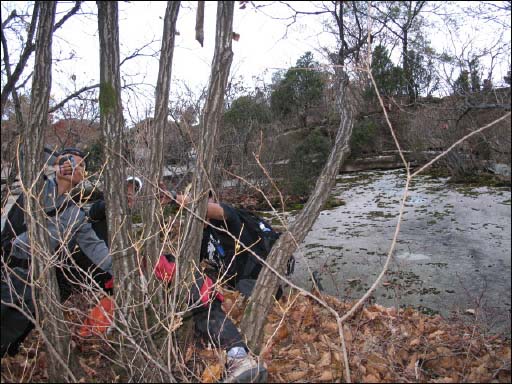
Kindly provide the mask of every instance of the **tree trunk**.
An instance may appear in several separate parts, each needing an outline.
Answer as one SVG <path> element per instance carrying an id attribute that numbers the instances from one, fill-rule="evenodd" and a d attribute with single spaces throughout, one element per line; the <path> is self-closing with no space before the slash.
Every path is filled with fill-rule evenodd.
<path id="1" fill-rule="evenodd" d="M 288 232 L 284 233 L 274 245 L 271 252 L 268 256 L 267 262 L 274 270 L 283 275 L 288 261 L 298 246 L 304 239 L 317 218 L 323 205 L 327 200 L 340 168 L 350 152 L 349 144 L 354 123 L 353 116 L 353 107 L 350 103 L 351 99 L 348 95 L 348 77 L 343 68 L 344 62 L 348 54 L 358 51 L 362 46 L 364 42 L 360 41 L 353 46 L 348 48 L 344 39 L 344 14 L 343 3 L 340 3 L 339 11 L 334 15 L 337 23 L 340 42 L 340 47 L 335 64 L 336 83 L 337 89 L 336 97 L 337 108 L 340 114 L 340 122 L 333 147 L 326 163 L 316 182 L 315 187 L 302 211 L 290 226 Z M 248 341 L 248 346 L 255 352 L 259 354 L 263 340 L 263 329 L 266 322 L 266 318 L 273 304 L 275 294 L 279 284 L 279 276 L 269 268 L 264 266 L 261 271 L 256 283 L 253 293 L 250 297 L 240 324 L 241 329 Z"/>
<path id="2" fill-rule="evenodd" d="M 213 167 L 213 158 L 216 147 L 216 139 L 219 135 L 219 127 L 224 109 L 224 100 L 228 77 L 233 57 L 232 46 L 232 30 L 234 7 L 234 1 L 219 1 L 217 8 L 217 19 L 215 45 L 215 50 L 212 65 L 207 97 L 201 122 L 201 138 L 199 143 L 194 177 L 192 183 L 191 195 L 193 200 L 190 206 L 192 213 L 187 215 L 184 240 L 185 247 L 181 252 L 176 280 L 183 286 L 183 282 L 192 282 L 194 270 L 194 264 L 199 266 L 199 258 L 204 222 L 196 217 L 205 218 L 207 207 L 208 192 L 211 184 L 210 179 Z M 181 344 L 185 343 L 192 325 L 188 325 L 180 331 Z M 181 292 L 181 302 L 186 305 L 187 292 Z"/>
<path id="3" fill-rule="evenodd" d="M 176 22 L 180 5 L 180 1 L 168 1 L 165 16 L 159 67 L 155 96 L 155 116 L 153 122 L 148 126 L 149 157 L 144 168 L 147 182 L 143 186 L 143 195 L 153 197 L 144 202 L 142 213 L 144 227 L 145 253 L 148 263 L 147 273 L 150 274 L 160 255 L 161 247 L 159 236 L 162 217 L 158 196 L 159 192 L 158 184 L 161 178 L 163 164 L 164 134 L 167 127 L 169 97 L 176 29 Z"/>
<path id="4" fill-rule="evenodd" d="M 410 101 L 412 101 L 414 97 L 414 92 L 413 81 L 411 73 L 410 62 L 408 54 L 408 30 L 404 28 L 403 33 L 403 64 L 404 78 L 406 83 L 407 95 Z"/>
<path id="5" fill-rule="evenodd" d="M 116 305 L 114 319 L 118 327 L 131 336 L 130 340 L 140 340 L 142 328 L 139 318 L 141 312 L 140 307 L 144 301 L 143 293 L 145 288 L 142 281 L 141 260 L 135 258 L 135 253 L 129 237 L 131 231 L 132 223 L 127 204 L 126 178 L 125 165 L 122 158 L 124 137 L 120 80 L 119 63 L 118 2 L 97 1 L 100 54 L 100 122 L 105 151 L 105 185 L 104 192 L 106 204 L 106 214 L 109 231 L 110 251 L 113 259 L 114 285 L 116 293 Z M 121 355 L 127 360 L 138 361 L 138 356 L 132 352 L 121 351 Z M 134 349 L 139 346 L 133 345 Z M 126 341 L 121 344 L 126 345 Z"/>
<path id="6" fill-rule="evenodd" d="M 335 142 L 327 162 L 318 178 L 314 189 L 304 208 L 289 228 L 289 232 L 284 233 L 274 246 L 267 259 L 269 265 L 282 275 L 289 259 L 298 246 L 304 239 L 314 223 L 327 199 L 331 190 L 341 165 L 350 152 L 349 142 L 353 126 L 353 114 L 347 93 L 348 78 L 341 68 L 338 68 L 338 93 L 337 102 L 340 113 L 340 124 L 337 131 Z M 263 329 L 266 322 L 266 318 L 274 302 L 273 296 L 277 290 L 279 283 L 279 277 L 268 267 L 264 266 L 258 278 L 252 295 L 249 300 L 241 322 L 240 327 L 248 341 L 248 345 L 254 352 L 259 353 L 263 339 Z"/>
<path id="7" fill-rule="evenodd" d="M 164 157 L 163 148 L 165 130 L 168 129 L 168 108 L 171 78 L 172 66 L 176 32 L 176 23 L 180 6 L 180 1 L 168 1 L 165 15 L 159 67 L 155 96 L 155 118 L 148 126 L 147 137 L 149 148 L 149 157 L 145 159 L 144 174 L 146 181 L 143 186 L 142 195 L 151 197 L 148 201 L 145 200 L 142 209 L 144 249 L 147 265 L 146 273 L 149 283 L 148 291 L 153 305 L 147 309 L 148 327 L 157 326 L 154 333 L 156 346 L 160 346 L 169 336 L 166 332 L 155 333 L 162 330 L 157 321 L 166 316 L 169 309 L 164 304 L 164 288 L 161 281 L 151 278 L 152 273 L 161 253 L 160 229 L 163 224 L 162 208 L 159 201 L 159 182 L 161 178 Z M 144 377 L 150 381 L 155 381 L 155 377 Z M 153 355 L 159 353 L 154 350 Z M 164 335 L 163 339 L 158 335 Z M 152 308 L 156 312 L 151 312 Z"/>
<path id="8" fill-rule="evenodd" d="M 48 342 L 48 348 L 51 353 L 48 357 L 48 368 L 49 380 L 53 382 L 76 381 L 69 364 L 70 348 L 68 330 L 65 324 L 63 313 L 59 305 L 59 291 L 54 268 L 48 268 L 51 263 L 48 259 L 55 253 L 50 247 L 46 225 L 46 218 L 38 197 L 43 189 L 43 179 L 40 174 L 43 163 L 44 132 L 48 124 L 49 95 L 51 90 L 52 48 L 53 25 L 55 19 L 56 1 L 45 1 L 35 6 L 40 9 L 36 40 L 35 60 L 30 109 L 28 121 L 24 129 L 24 152 L 25 156 L 22 175 L 24 185 L 27 189 L 25 197 L 27 211 L 25 215 L 32 253 L 32 281 L 39 281 L 39 285 L 34 285 L 33 295 L 35 296 L 36 312 L 36 322 L 40 324 Z"/>
<path id="9" fill-rule="evenodd" d="M 204 37 L 204 19 L 205 1 L 198 1 L 198 6 L 196 16 L 196 20 L 195 35 L 196 39 L 201 45 L 201 47 L 203 47 Z"/>

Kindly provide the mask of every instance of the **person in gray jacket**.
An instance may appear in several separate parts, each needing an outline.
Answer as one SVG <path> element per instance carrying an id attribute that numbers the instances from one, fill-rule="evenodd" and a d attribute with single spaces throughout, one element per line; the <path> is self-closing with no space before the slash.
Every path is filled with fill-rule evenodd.
<path id="1" fill-rule="evenodd" d="M 84 179 L 85 171 L 85 154 L 77 149 L 71 148 L 62 151 L 57 159 L 55 178 L 46 178 L 43 194 L 44 209 L 47 216 L 47 226 L 51 249 L 56 249 L 62 244 L 67 243 L 69 250 L 73 251 L 74 246 L 78 245 L 84 254 L 96 265 L 106 272 L 112 275 L 112 260 L 106 245 L 95 233 L 87 219 L 87 215 L 79 206 L 75 204 L 69 192 L 80 182 Z M 17 237 L 14 242 L 11 256 L 20 260 L 28 260 L 32 257 L 28 242 L 28 233 L 26 232 Z"/>
<path id="2" fill-rule="evenodd" d="M 85 212 L 73 201 L 70 191 L 80 182 L 84 179 L 85 174 L 86 154 L 75 148 L 67 148 L 60 153 L 56 162 L 55 177 L 46 177 L 43 193 L 43 207 L 47 217 L 46 226 L 51 247 L 59 257 L 57 261 L 57 277 L 60 288 L 65 279 L 79 285 L 78 279 L 87 279 L 88 274 L 103 274 L 107 281 L 112 274 L 112 259 L 105 242 L 98 238 L 87 219 Z M 2 270 L 1 299 L 1 347 L 0 356 L 4 356 L 6 352 L 13 356 L 17 353 L 20 344 L 25 338 L 33 327 L 32 321 L 21 312 L 34 313 L 34 305 L 32 301 L 31 286 L 24 282 L 29 281 L 30 261 L 32 257 L 39 257 L 36 249 L 31 249 L 27 231 L 17 237 L 12 244 L 11 260 L 10 269 Z M 85 265 L 72 259 L 75 253 L 75 247 L 80 247 L 81 253 L 87 257 Z M 82 269 L 81 274 L 70 273 L 71 267 Z M 69 296 L 69 292 L 61 294 L 62 302 Z"/>

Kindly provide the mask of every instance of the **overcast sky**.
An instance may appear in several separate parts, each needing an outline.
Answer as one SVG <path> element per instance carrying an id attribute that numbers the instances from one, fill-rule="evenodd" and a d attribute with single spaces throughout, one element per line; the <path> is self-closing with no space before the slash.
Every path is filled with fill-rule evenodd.
<path id="1" fill-rule="evenodd" d="M 270 82 L 271 74 L 278 69 L 286 69 L 294 65 L 299 57 L 306 51 L 317 51 L 321 45 L 334 44 L 334 40 L 326 33 L 322 33 L 323 27 L 321 23 L 310 21 L 307 26 L 300 20 L 287 30 L 286 21 L 274 20 L 269 16 L 279 16 L 284 7 L 274 7 L 257 11 L 250 7 L 239 9 L 238 1 L 235 8 L 234 25 L 233 30 L 240 35 L 239 41 L 233 41 L 234 58 L 231 70 L 231 76 L 243 76 L 250 87 L 256 85 L 254 77 L 266 74 L 266 80 Z M 210 67 L 213 55 L 215 32 L 216 2 L 206 2 L 205 15 L 205 31 L 204 48 L 195 39 L 195 20 L 196 2 L 184 2 L 178 18 L 176 45 L 173 62 L 173 78 L 185 81 L 193 88 L 198 88 L 207 83 L 210 73 Z M 56 96 L 61 94 L 60 86 L 66 83 L 70 86 L 69 77 L 75 74 L 77 87 L 99 77 L 99 55 L 96 16 L 71 18 L 55 36 L 56 52 L 60 49 L 64 52 L 72 48 L 76 53 L 78 60 L 58 63 L 62 84 L 55 84 L 53 92 Z M 119 2 L 121 59 L 153 39 L 158 41 L 142 52 L 148 53 L 160 49 L 160 40 L 163 28 L 163 19 L 167 2 L 151 1 L 149 2 Z M 130 74 L 145 73 L 144 82 L 154 85 L 157 77 L 158 67 L 158 56 L 154 58 L 143 57 L 132 60 L 123 67 L 123 73 Z M 95 12 L 96 4 L 90 1 L 85 7 Z M 301 7 L 311 9 L 314 5 L 306 4 Z M 320 55 L 316 53 L 317 58 L 322 62 Z"/>
<path id="2" fill-rule="evenodd" d="M 323 46 L 335 47 L 333 36 L 327 33 L 320 17 L 310 16 L 299 17 L 296 23 L 287 29 L 289 21 L 274 19 L 289 16 L 290 12 L 285 6 L 276 4 L 256 11 L 251 5 L 242 10 L 236 1 L 233 30 L 241 35 L 239 41 L 233 41 L 234 58 L 231 70 L 231 76 L 243 76 L 247 85 L 253 87 L 257 84 L 254 77 L 264 75 L 266 82 L 270 81 L 271 74 L 277 70 L 290 68 L 305 51 L 312 51 L 319 62 L 327 63 L 318 50 Z M 83 4 L 83 10 L 90 11 L 90 15 L 75 16 L 69 19 L 54 37 L 54 57 L 66 57 L 72 50 L 76 56 L 73 60 L 59 62 L 54 65 L 52 93 L 57 101 L 76 88 L 99 82 L 99 54 L 97 29 L 96 2 L 88 1 Z M 195 39 L 195 14 L 197 2 L 183 2 L 179 13 L 173 67 L 173 79 L 179 79 L 195 90 L 206 84 L 209 77 L 214 45 L 216 10 L 216 2 L 206 2 L 205 17 L 205 39 L 203 48 Z M 142 52 L 148 54 L 159 50 L 166 4 L 164 1 L 132 2 L 121 1 L 119 4 L 121 59 L 152 40 L 157 40 Z M 129 75 L 139 75 L 130 80 L 149 84 L 140 88 L 149 98 L 145 101 L 142 97 L 138 102 L 142 110 L 150 107 L 158 70 L 158 55 L 154 57 L 141 57 L 126 63 L 122 69 L 126 81 L 130 81 Z M 501 34 L 510 42 L 510 31 L 491 24 L 477 21 L 467 23 L 459 32 L 460 42 L 475 38 L 474 43 L 479 46 L 487 46 Z M 433 46 L 439 51 L 445 48 L 452 48 L 452 39 L 440 25 L 441 34 L 429 35 Z M 291 2 L 297 8 L 304 10 L 314 10 L 322 2 Z M 59 2 L 57 21 L 74 2 Z M 504 75 L 510 64 L 510 57 L 499 69 L 500 75 Z M 394 54 L 395 62 L 398 62 L 401 47 L 397 46 Z M 3 11 L 9 10 L 9 2 L 2 2 Z M 76 78 L 75 83 L 70 80 L 73 74 Z M 11 62 L 15 57 L 11 50 Z M 6 13 L 2 12 L 4 20 Z"/>

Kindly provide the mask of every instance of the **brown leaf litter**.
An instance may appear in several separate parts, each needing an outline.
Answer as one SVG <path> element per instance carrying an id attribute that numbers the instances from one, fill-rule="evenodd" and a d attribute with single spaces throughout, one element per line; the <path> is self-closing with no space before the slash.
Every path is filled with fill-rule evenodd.
<path id="1" fill-rule="evenodd" d="M 486 334 L 473 327 L 445 320 L 439 316 L 428 316 L 411 309 L 386 308 L 379 305 L 371 305 L 363 308 L 344 324 L 344 333 L 352 382 L 429 382 L 440 383 L 463 382 L 511 382 L 511 350 L 510 339 L 504 336 Z M 268 367 L 270 382 L 344 382 L 344 364 L 337 324 L 331 313 L 311 299 L 292 291 L 289 295 L 276 302 L 268 318 L 268 322 L 264 329 L 264 348 L 261 355 Z M 2 382 L 47 382 L 47 352 L 37 332 L 32 332 L 23 345 L 18 356 L 2 358 L 1 363 Z M 106 342 L 101 340 L 85 340 L 73 337 L 73 342 L 79 357 L 78 361 L 85 375 L 80 381 L 85 382 L 95 381 L 114 382 L 122 380 L 112 369 L 112 363 L 98 352 L 108 353 L 109 348 Z M 215 382 L 222 377 L 225 360 L 225 352 L 214 349 L 209 346 L 191 346 L 184 355 L 194 375 L 189 381 Z M 224 309 L 237 325 L 240 321 L 245 303 L 237 292 L 225 291 Z M 342 302 L 330 296 L 322 296 L 341 316 L 348 311 L 352 303 Z M 76 312 L 66 314 L 75 324 L 79 324 Z"/>

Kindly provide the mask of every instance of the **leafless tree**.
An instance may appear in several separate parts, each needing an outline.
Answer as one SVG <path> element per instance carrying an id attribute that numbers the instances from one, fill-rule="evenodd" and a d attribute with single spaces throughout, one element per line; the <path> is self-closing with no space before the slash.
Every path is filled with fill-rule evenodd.
<path id="1" fill-rule="evenodd" d="M 40 13 L 40 4 L 36 2 L 32 13 L 32 17 L 27 29 L 28 31 L 25 45 L 21 54 L 20 60 L 17 63 L 13 71 L 11 71 L 10 66 L 6 39 L 4 35 L 4 28 L 6 28 L 12 20 L 22 16 L 17 14 L 16 11 L 12 11 L 12 12 L 5 21 L 2 21 L 2 45 L 4 53 L 4 57 L 5 73 L 7 80 L 2 89 L 1 96 L 1 110 L 3 115 L 5 104 L 10 94 L 15 91 L 15 87 L 26 67 L 28 61 L 31 55 L 34 51 L 36 47 L 36 43 L 34 39 L 34 35 L 39 11 Z M 52 28 L 54 33 L 59 28 L 73 15 L 77 13 L 80 8 L 82 1 L 76 1 L 75 6 L 60 19 Z"/>
<path id="2" fill-rule="evenodd" d="M 40 195 L 36 191 L 42 190 L 43 180 L 40 176 L 40 165 L 44 163 L 43 158 L 43 137 L 48 122 L 47 118 L 51 85 L 53 24 L 55 17 L 56 2 L 42 2 L 39 6 L 37 30 L 35 48 L 35 61 L 29 118 L 23 132 L 23 146 L 25 157 L 22 175 L 25 192 L 27 229 L 32 250 L 42 249 L 43 254 L 52 255 L 45 224 L 46 218 L 41 208 Z M 76 380 L 72 372 L 73 367 L 67 364 L 70 354 L 70 347 L 69 338 L 62 328 L 64 318 L 62 311 L 57 305 L 57 296 L 59 291 L 54 268 L 48 268 L 44 258 L 32 257 L 31 282 L 42 281 L 42 287 L 32 294 L 38 298 L 33 302 L 37 303 L 35 321 L 42 325 L 42 330 L 47 336 L 49 349 L 52 353 L 49 368 L 49 376 L 52 381 L 59 381 Z M 52 317 L 55 321 L 43 321 Z"/>
<path id="3" fill-rule="evenodd" d="M 241 327 L 249 342 L 249 346 L 256 351 L 260 350 L 265 319 L 273 303 L 273 296 L 277 289 L 279 282 L 279 275 L 284 273 L 287 263 L 292 254 L 308 233 L 327 199 L 331 188 L 341 165 L 350 152 L 349 142 L 354 122 L 354 110 L 350 100 L 348 84 L 348 77 L 344 67 L 346 58 L 359 51 L 367 41 L 366 37 L 362 32 L 355 45 L 349 46 L 345 37 L 346 32 L 344 22 L 345 15 L 344 4 L 340 3 L 336 8 L 335 17 L 339 33 L 339 51 L 335 57 L 336 88 L 337 92 L 336 103 L 340 119 L 335 141 L 328 159 L 305 206 L 301 212 L 290 226 L 287 232 L 283 234 L 273 248 L 267 259 L 268 265 L 273 268 L 263 268 L 258 278 L 254 291 L 249 300 L 241 323 Z"/>
<path id="4" fill-rule="evenodd" d="M 201 118 L 201 132 L 194 175 L 190 192 L 193 199 L 190 208 L 192 213 L 188 215 L 184 229 L 184 237 L 183 244 L 187 245 L 181 250 L 182 254 L 179 259 L 177 279 L 184 282 L 191 281 L 195 270 L 195 266 L 199 265 L 199 256 L 204 223 L 196 217 L 205 218 L 210 187 L 210 179 L 213 169 L 213 158 L 216 148 L 216 144 L 224 107 L 224 96 L 233 55 L 232 49 L 234 2 L 230 1 L 219 1 L 217 5 L 217 19 L 214 57 L 212 63 L 211 73 L 205 106 Z M 190 328 L 184 330 L 182 338 L 186 339 Z"/>
<path id="5" fill-rule="evenodd" d="M 123 157 L 124 127 L 122 112 L 119 60 L 118 10 L 117 2 L 98 2 L 98 19 L 100 55 L 100 121 L 105 149 L 105 190 L 106 214 L 109 231 L 110 252 L 113 260 L 114 284 L 118 296 L 116 301 L 118 305 L 115 318 L 121 328 L 135 339 L 140 339 L 140 325 L 138 317 L 141 313 L 140 305 L 144 302 L 142 275 L 140 269 L 141 261 L 136 256 L 129 234 L 132 227 L 131 217 L 128 213 L 126 189 L 117 187 L 125 184 L 126 175 Z M 140 355 L 130 353 L 127 357 L 126 352 L 121 355 L 123 359 L 140 359 Z"/>

